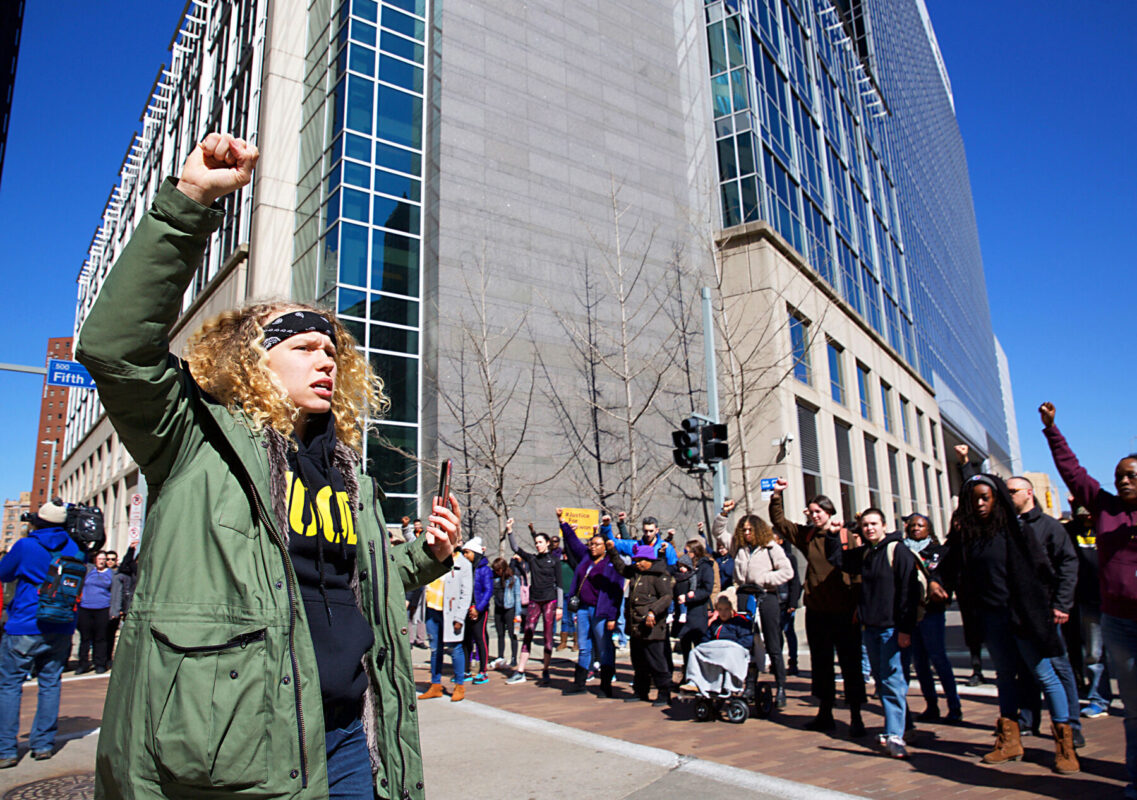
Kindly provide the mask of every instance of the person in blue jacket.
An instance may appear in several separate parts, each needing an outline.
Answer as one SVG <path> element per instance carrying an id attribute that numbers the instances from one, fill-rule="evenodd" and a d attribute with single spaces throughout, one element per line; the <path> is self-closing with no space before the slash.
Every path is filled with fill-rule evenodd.
<path id="1" fill-rule="evenodd" d="M 637 547 L 641 546 L 651 546 L 657 557 L 663 557 L 669 571 L 673 571 L 677 563 L 678 556 L 674 546 L 659 537 L 659 525 L 656 518 L 649 516 L 642 519 L 642 537 L 639 541 L 632 539 L 613 537 L 610 521 L 606 524 L 602 523 L 600 527 L 600 533 L 605 539 L 614 541 L 616 553 L 630 558 Z"/>
<path id="2" fill-rule="evenodd" d="M 8 608 L 9 614 L 3 639 L 0 643 L 0 769 L 17 765 L 17 741 L 23 680 L 32 671 L 36 671 L 39 686 L 37 707 L 29 738 L 32 759 L 46 760 L 53 755 L 60 697 L 61 675 L 71 650 L 71 640 L 76 628 L 74 616 L 70 622 L 50 625 L 37 622 L 38 590 L 46 578 L 50 564 L 60 555 L 82 560 L 83 555 L 62 526 L 66 516 L 66 507 L 54 500 L 41 506 L 29 522 L 33 529 L 26 537 L 15 542 L 9 552 L 0 561 L 0 583 L 18 582 Z"/>
<path id="3" fill-rule="evenodd" d="M 493 572 L 488 560 L 484 554 L 485 549 L 481 536 L 476 536 L 462 545 L 462 554 L 473 564 L 473 597 L 468 615 L 470 620 L 465 627 L 465 650 L 467 661 L 466 675 L 471 674 L 471 665 L 474 658 L 474 650 L 476 646 L 479 665 L 479 671 L 473 678 L 471 682 L 477 686 L 488 682 L 487 670 L 490 661 L 488 651 L 487 625 L 489 613 L 489 606 L 494 590 L 494 581 Z"/>
<path id="4" fill-rule="evenodd" d="M 745 648 L 749 653 L 753 645 L 753 624 L 751 618 L 744 613 L 735 611 L 731 599 L 727 594 L 723 593 L 716 598 L 714 605 L 718 617 L 710 623 L 706 641 L 715 640 L 723 640 L 736 642 Z"/>

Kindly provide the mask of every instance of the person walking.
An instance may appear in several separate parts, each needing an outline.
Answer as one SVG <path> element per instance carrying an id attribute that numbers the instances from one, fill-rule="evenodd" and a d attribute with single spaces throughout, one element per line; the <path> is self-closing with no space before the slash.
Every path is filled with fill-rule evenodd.
<path id="1" fill-rule="evenodd" d="M 1044 402 L 1039 408 L 1044 433 L 1057 470 L 1073 496 L 1075 504 L 1086 507 L 1093 516 L 1097 546 L 1101 600 L 1101 630 L 1110 670 L 1117 683 L 1125 714 L 1126 766 L 1130 779 L 1125 791 L 1128 798 L 1137 798 L 1137 572 L 1132 568 L 1137 559 L 1137 454 L 1131 454 L 1119 460 L 1114 471 L 1114 493 L 1108 491 L 1084 469 L 1055 423 L 1056 409 L 1052 403 Z"/>
<path id="2" fill-rule="evenodd" d="M 886 726 L 879 739 L 893 758 L 907 758 L 905 736 L 907 713 L 907 683 L 902 665 L 901 651 L 909 647 L 916 627 L 919 592 L 916 561 L 899 532 L 886 533 L 883 512 L 876 508 L 868 508 L 859 517 L 860 532 L 865 543 L 857 548 L 847 548 L 838 531 L 830 531 L 826 536 L 826 548 L 829 560 L 837 568 L 861 577 L 861 588 L 858 615 L 864 627 L 862 638 L 868 653 L 875 683 L 880 691 Z"/>
<path id="3" fill-rule="evenodd" d="M 998 476 L 982 474 L 970 478 L 962 487 L 959 505 L 954 513 L 940 572 L 946 591 L 955 591 L 962 602 L 974 607 L 982 623 L 984 641 L 995 663 L 999 706 L 996 747 L 983 756 L 983 763 L 996 764 L 1019 759 L 1023 756 L 1018 718 L 1022 701 L 1016 677 L 1021 662 L 1042 689 L 1049 707 L 1055 741 L 1055 771 L 1063 775 L 1080 771 L 1075 753 L 1066 692 L 1050 660 L 1064 652 L 1053 613 L 1057 580 L 1038 533 L 1018 517 L 1008 488 Z"/>
<path id="4" fill-rule="evenodd" d="M 617 543 L 608 538 L 605 543 L 609 560 L 614 569 L 628 581 L 627 615 L 633 671 L 633 697 L 627 700 L 649 701 L 650 686 L 654 683 L 658 692 L 653 705 L 662 707 L 671 704 L 672 665 L 666 660 L 665 641 L 667 635 L 666 614 L 673 600 L 674 579 L 667 568 L 665 557 L 650 545 L 639 544 L 631 553 L 632 563 L 625 563 L 616 548 Z"/>
<path id="5" fill-rule="evenodd" d="M 84 583 L 84 590 L 79 605 L 77 623 L 80 636 L 78 655 L 78 664 L 74 674 L 79 675 L 94 669 L 97 674 L 105 674 L 109 665 L 108 639 L 110 620 L 109 612 L 114 572 L 108 568 L 105 551 L 97 551 L 94 556 Z"/>
<path id="6" fill-rule="evenodd" d="M 937 540 L 930 519 L 915 512 L 905 520 L 905 545 L 922 564 L 929 581 L 929 598 L 923 618 L 917 622 L 911 638 L 911 647 L 902 650 L 905 680 L 908 680 L 910 668 L 914 667 L 926 708 L 916 717 L 917 721 L 926 722 L 945 721 L 954 725 L 962 720 L 962 707 L 952 667 L 946 651 L 946 608 L 950 598 L 944 589 L 939 569 L 945 549 Z M 943 688 L 947 709 L 946 717 L 941 716 L 933 673 L 933 666 Z"/>
<path id="7" fill-rule="evenodd" d="M 28 740 L 32 758 L 36 760 L 50 759 L 54 753 L 61 689 L 61 676 L 69 655 L 76 622 L 72 612 L 70 621 L 55 623 L 38 621 L 39 590 L 47 578 L 52 563 L 60 556 L 82 561 L 84 555 L 62 526 L 66 518 L 66 507 L 54 500 L 43 504 L 31 517 L 27 536 L 17 540 L 0 560 L 0 584 L 14 584 L 14 592 L 7 597 L 7 619 L 0 645 L 0 769 L 15 767 L 18 762 L 17 745 L 23 682 L 30 673 L 35 673 L 38 685 L 37 705 Z"/>
<path id="8" fill-rule="evenodd" d="M 405 626 L 405 592 L 448 571 L 462 516 L 455 497 L 435 498 L 425 537 L 391 549 L 377 487 L 364 469 L 361 454 L 366 424 L 387 406 L 382 384 L 348 331 L 328 312 L 290 302 L 259 303 L 219 313 L 190 336 L 183 361 L 170 354 L 170 337 L 187 288 L 198 274 L 211 236 L 226 216 L 217 201 L 250 182 L 259 154 L 255 146 L 226 134 L 211 133 L 191 149 L 179 178 L 163 183 L 103 284 L 80 332 L 75 356 L 91 373 L 107 416 L 151 487 L 143 557 L 131 611 L 124 620 L 96 753 L 96 795 L 107 800 L 191 796 L 233 797 L 248 791 L 307 800 L 390 796 L 424 798 L 417 718 L 407 705 L 415 687 Z"/>
<path id="9" fill-rule="evenodd" d="M 806 512 L 810 525 L 800 525 L 786 519 L 783 506 L 783 494 L 787 484 L 780 478 L 775 485 L 769 505 L 771 524 L 804 555 L 807 563 L 804 582 L 804 596 L 806 636 L 811 658 L 811 694 L 819 700 L 818 716 L 805 726 L 808 730 L 827 731 L 835 727 L 833 713 L 836 697 L 835 655 L 841 667 L 845 699 L 850 711 L 849 737 L 857 738 L 866 734 L 860 711 L 866 700 L 865 684 L 861 664 L 861 628 L 855 616 L 857 605 L 854 576 L 835 568 L 827 558 L 825 537 L 832 528 L 839 531 L 844 547 L 856 546 L 860 543 L 839 525 L 835 507 L 828 497 L 819 495 L 810 499 Z"/>

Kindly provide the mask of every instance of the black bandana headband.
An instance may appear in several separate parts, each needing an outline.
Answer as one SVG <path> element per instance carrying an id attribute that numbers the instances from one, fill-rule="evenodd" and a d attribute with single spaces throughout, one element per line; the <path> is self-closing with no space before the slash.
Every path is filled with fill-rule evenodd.
<path id="1" fill-rule="evenodd" d="M 334 327 L 322 314 L 305 310 L 289 312 L 263 326 L 264 336 L 263 346 L 266 351 L 295 335 L 310 332 L 318 332 L 327 335 L 335 346 L 336 342 Z"/>

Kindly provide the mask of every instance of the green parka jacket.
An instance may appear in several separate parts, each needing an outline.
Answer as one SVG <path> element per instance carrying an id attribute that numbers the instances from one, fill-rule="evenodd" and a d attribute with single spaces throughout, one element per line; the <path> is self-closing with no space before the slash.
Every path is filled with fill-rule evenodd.
<path id="1" fill-rule="evenodd" d="M 105 282 L 81 332 L 76 356 L 95 377 L 101 401 L 122 442 L 148 478 L 149 503 L 133 604 L 123 624 L 105 704 L 98 748 L 96 798 L 324 798 L 328 796 L 321 692 L 314 651 L 287 548 L 286 528 L 275 520 L 270 467 L 271 435 L 253 432 L 244 419 L 206 396 L 169 349 L 168 334 L 180 311 L 183 295 L 223 214 L 188 199 L 167 180 Z M 345 481 L 354 491 L 358 559 L 354 584 L 364 617 L 372 624 L 375 642 L 365 659 L 370 679 L 363 712 L 378 798 L 424 798 L 415 691 L 406 624 L 404 592 L 446 574 L 452 562 L 438 563 L 421 538 L 405 545 L 390 547 L 375 488 L 360 469 L 358 457 L 348 459 Z"/>

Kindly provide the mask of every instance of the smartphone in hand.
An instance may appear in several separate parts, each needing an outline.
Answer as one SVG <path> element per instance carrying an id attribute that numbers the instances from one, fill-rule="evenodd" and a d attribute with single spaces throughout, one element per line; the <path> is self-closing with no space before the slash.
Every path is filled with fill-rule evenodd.
<path id="1" fill-rule="evenodd" d="M 440 465 L 440 469 L 439 486 L 437 495 L 440 499 L 443 505 L 447 504 L 449 499 L 452 470 L 452 459 L 444 459 Z"/>

